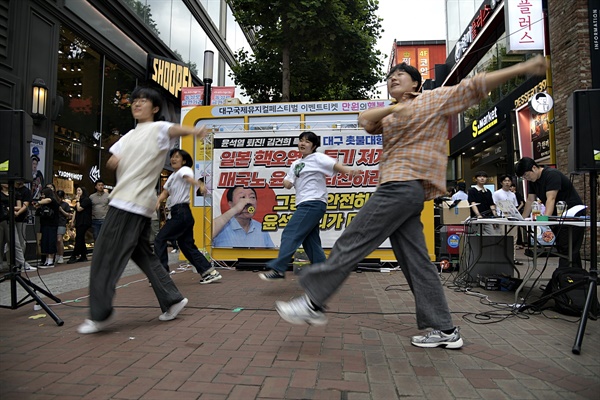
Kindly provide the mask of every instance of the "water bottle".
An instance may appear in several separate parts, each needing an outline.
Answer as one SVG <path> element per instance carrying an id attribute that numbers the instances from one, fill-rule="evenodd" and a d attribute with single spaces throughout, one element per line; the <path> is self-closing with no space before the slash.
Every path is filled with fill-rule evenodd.
<path id="1" fill-rule="evenodd" d="M 538 218 L 537 217 L 541 215 L 541 204 L 536 201 L 535 200 L 532 204 L 532 208 L 531 217 L 532 221 L 534 221 Z"/>

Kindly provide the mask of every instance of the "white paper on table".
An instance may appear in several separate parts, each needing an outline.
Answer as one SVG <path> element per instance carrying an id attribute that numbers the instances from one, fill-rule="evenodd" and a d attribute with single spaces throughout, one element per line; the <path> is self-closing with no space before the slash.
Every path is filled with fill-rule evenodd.
<path id="1" fill-rule="evenodd" d="M 586 206 L 584 205 L 577 205 L 567 210 L 565 216 L 568 217 L 575 217 L 576 214 L 582 210 L 586 208 Z"/>

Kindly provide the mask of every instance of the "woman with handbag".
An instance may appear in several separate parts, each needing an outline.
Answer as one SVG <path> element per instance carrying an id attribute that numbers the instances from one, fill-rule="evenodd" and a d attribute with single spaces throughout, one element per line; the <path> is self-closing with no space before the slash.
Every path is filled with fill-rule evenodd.
<path id="1" fill-rule="evenodd" d="M 40 240 L 41 253 L 46 255 L 46 262 L 38 267 L 42 268 L 54 268 L 54 257 L 57 251 L 57 245 L 56 240 L 59 220 L 59 203 L 52 189 L 45 187 L 41 192 L 41 198 L 38 202 L 34 204 L 36 208 L 36 214 L 40 219 L 40 224 L 41 242 Z"/>
<path id="2" fill-rule="evenodd" d="M 85 187 L 81 186 L 76 189 L 75 222 L 76 235 L 75 242 L 75 246 L 72 254 L 68 262 L 68 264 L 87 261 L 87 250 L 85 242 L 86 233 L 90 228 L 92 224 L 92 203 Z"/>

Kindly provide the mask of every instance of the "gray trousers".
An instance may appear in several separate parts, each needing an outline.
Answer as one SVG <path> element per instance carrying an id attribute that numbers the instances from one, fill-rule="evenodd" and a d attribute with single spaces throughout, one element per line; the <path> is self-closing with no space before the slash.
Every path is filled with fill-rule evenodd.
<path id="1" fill-rule="evenodd" d="M 7 258 L 7 264 L 11 265 L 10 264 L 10 260 L 12 247 L 10 241 L 10 230 L 8 221 L 2 221 L 0 224 L 0 265 L 2 265 L 4 258 L 4 251 L 5 245 L 8 245 Z M 22 267 L 21 266 L 25 265 L 25 260 L 23 252 L 20 243 L 18 239 L 18 230 L 15 225 L 15 236 L 16 240 L 15 251 L 15 258 L 16 266 Z"/>
<path id="2" fill-rule="evenodd" d="M 324 307 L 327 300 L 333 295 L 359 263 L 389 237 L 396 258 L 415 298 L 417 325 L 419 329 L 432 328 L 442 330 L 448 330 L 454 327 L 440 279 L 436 268 L 429 258 L 420 217 L 424 203 L 424 191 L 420 180 L 406 182 L 392 182 L 381 185 L 355 217 L 336 242 L 327 260 L 323 263 L 303 268 L 300 283 L 311 300 L 320 307 Z"/>
<path id="3" fill-rule="evenodd" d="M 113 300 L 117 283 L 130 259 L 136 263 L 148 278 L 151 284 L 163 312 L 167 311 L 170 306 L 182 300 L 183 297 L 155 254 L 150 247 L 151 222 L 150 218 L 117 209 L 113 207 L 109 207 L 102 229 L 94 247 L 90 276 L 90 311 L 91 319 L 95 321 L 103 321 L 109 317 L 113 310 Z"/>

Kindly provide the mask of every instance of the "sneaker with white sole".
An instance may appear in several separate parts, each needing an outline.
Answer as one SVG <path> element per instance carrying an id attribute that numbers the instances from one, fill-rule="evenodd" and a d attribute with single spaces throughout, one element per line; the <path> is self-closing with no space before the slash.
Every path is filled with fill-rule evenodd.
<path id="1" fill-rule="evenodd" d="M 323 312 L 312 309 L 309 303 L 309 300 L 305 294 L 288 302 L 276 301 L 276 309 L 282 319 L 290 323 L 298 325 L 302 325 L 306 324 L 310 325 L 321 326 L 327 324 L 328 320 Z"/>
<path id="2" fill-rule="evenodd" d="M 169 321 L 175 319 L 179 312 L 185 307 L 188 302 L 188 301 L 187 297 L 182 300 L 174 304 L 169 307 L 168 311 L 167 311 L 159 316 L 159 320 L 162 321 Z"/>
<path id="3" fill-rule="evenodd" d="M 208 284 L 219 280 L 222 279 L 222 276 L 218 271 L 214 270 L 209 273 L 203 275 L 199 282 L 201 284 Z"/>
<path id="4" fill-rule="evenodd" d="M 55 263 L 57 264 L 61 264 L 65 263 L 64 258 L 63 256 L 57 256 L 56 259 Z"/>
<path id="5" fill-rule="evenodd" d="M 460 330 L 457 326 L 451 334 L 446 334 L 439 330 L 433 330 L 425 335 L 421 336 L 413 336 L 411 339 L 411 344 L 418 347 L 428 348 L 441 347 L 452 349 L 460 349 L 463 345 L 463 341 L 460 335 Z"/>
<path id="6" fill-rule="evenodd" d="M 54 268 L 54 264 L 52 263 L 50 263 L 46 262 L 46 263 L 39 265 L 38 268 L 43 269 Z"/>
<path id="7" fill-rule="evenodd" d="M 283 274 L 275 270 L 271 270 L 269 271 L 264 273 L 260 273 L 259 275 L 260 279 L 264 280 L 265 281 L 270 281 L 285 280 L 285 274 Z"/>
<path id="8" fill-rule="evenodd" d="M 31 264 L 25 263 L 25 265 L 24 270 L 27 271 L 37 271 L 37 268 L 30 265 Z"/>
<path id="9" fill-rule="evenodd" d="M 114 310 L 111 315 L 106 320 L 102 321 L 95 321 L 88 319 L 85 320 L 83 324 L 82 324 L 77 328 L 77 332 L 81 334 L 90 334 L 99 332 L 105 330 L 107 326 L 111 324 L 114 320 L 115 312 L 114 314 Z"/>

